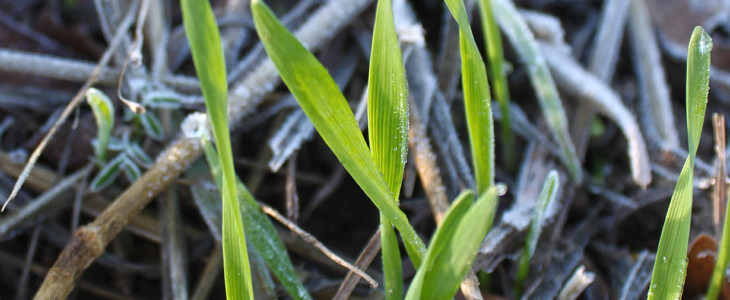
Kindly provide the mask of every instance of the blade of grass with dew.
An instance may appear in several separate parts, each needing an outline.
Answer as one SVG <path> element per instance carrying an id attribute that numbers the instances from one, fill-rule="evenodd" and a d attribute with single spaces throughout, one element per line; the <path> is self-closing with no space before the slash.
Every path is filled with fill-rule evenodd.
<path id="1" fill-rule="evenodd" d="M 505 188 L 502 184 L 490 188 L 479 196 L 477 202 L 473 203 L 473 193 L 468 190 L 459 195 L 446 214 L 442 223 L 437 229 L 421 266 L 418 270 L 405 299 L 413 300 L 420 299 L 451 299 L 456 293 L 460 284 L 470 269 L 481 245 L 491 226 L 496 209 L 497 195 L 502 193 Z"/>
<path id="2" fill-rule="evenodd" d="M 286 249 L 277 232 L 274 226 L 259 205 L 253 196 L 240 179 L 236 175 L 237 191 L 241 212 L 247 237 L 254 247 L 261 255 L 267 266 L 293 299 L 302 300 L 312 299 L 310 295 L 297 275 Z M 212 144 L 207 139 L 203 138 L 202 141 L 204 151 L 209 167 L 217 186 L 220 191 L 222 187 L 221 172 L 221 168 L 217 159 L 217 154 Z"/>
<path id="3" fill-rule="evenodd" d="M 408 142 L 408 93 L 405 70 L 394 23 L 392 0 L 379 0 L 377 6 L 372 41 L 368 83 L 368 132 L 372 156 L 392 194 L 392 199 L 397 202 L 402 182 L 404 166 L 407 158 Z M 403 299 L 403 284 L 401 260 L 398 241 L 391 223 L 381 214 L 380 221 L 382 248 L 382 256 L 386 299 Z"/>
<path id="4" fill-rule="evenodd" d="M 460 46 L 462 62 L 462 81 L 467 122 L 477 189 L 477 196 L 481 194 L 494 184 L 494 141 L 493 124 L 491 108 L 491 99 L 485 66 L 471 30 L 463 0 L 444 0 L 460 29 Z"/>
<path id="5" fill-rule="evenodd" d="M 545 213 L 551 202 L 555 199 L 556 193 L 559 187 L 559 176 L 556 170 L 551 170 L 548 174 L 541 191 L 534 211 L 533 216 L 527 235 L 523 252 L 518 265 L 518 271 L 515 282 L 515 295 L 519 298 L 521 295 L 524 282 L 527 277 L 531 259 L 535 251 L 545 219 Z"/>
<path id="6" fill-rule="evenodd" d="M 481 21 L 488 61 L 488 74 L 492 81 L 492 85 L 494 96 L 498 102 L 502 116 L 501 129 L 502 138 L 501 141 L 504 161 L 507 169 L 513 171 L 516 167 L 516 157 L 514 153 L 515 147 L 514 136 L 511 129 L 509 107 L 510 98 L 508 84 L 505 74 L 503 48 L 500 34 L 493 11 L 491 0 L 479 0 L 478 2 Z"/>
<path id="7" fill-rule="evenodd" d="M 556 87 L 544 58 L 539 49 L 532 33 L 512 2 L 508 0 L 492 0 L 493 7 L 495 16 L 502 29 L 526 65 L 529 76 L 541 107 L 542 113 L 553 135 L 558 142 L 563 154 L 561 158 L 566 166 L 574 182 L 582 182 L 581 164 L 568 131 L 567 118 Z"/>
<path id="8" fill-rule="evenodd" d="M 718 249 L 715 267 L 714 267 L 707 293 L 706 299 L 711 300 L 719 299 L 718 298 L 725 275 L 725 271 L 728 267 L 728 262 L 730 262 L 730 248 L 728 245 L 728 239 L 730 239 L 730 216 L 730 205 L 726 205 L 726 211 L 722 234 Z M 730 195 L 729 197 L 726 203 L 730 203 Z"/>
<path id="9" fill-rule="evenodd" d="M 225 66 L 218 28 L 210 4 L 208 0 L 181 0 L 181 6 L 185 31 L 188 39 L 196 71 L 198 76 L 205 101 L 205 105 L 213 128 L 213 132 L 219 151 L 218 159 L 222 168 L 223 181 L 221 194 L 222 198 L 222 237 L 226 294 L 228 299 L 253 299 L 253 292 L 244 229 L 236 191 L 235 174 L 234 170 L 227 115 L 227 83 Z"/>
<path id="10" fill-rule="evenodd" d="M 415 251 L 408 253 L 415 267 L 419 265 L 426 249 L 422 241 L 408 221 L 407 217 L 398 207 L 372 156 L 358 127 L 351 109 L 338 87 L 327 71 L 317 60 L 278 20 L 266 4 L 259 0 L 252 0 L 251 9 L 258 34 L 269 56 L 276 66 L 283 80 L 297 100 L 305 114 L 310 118 L 317 131 L 349 173 L 380 211 L 399 231 L 406 245 Z"/>
<path id="11" fill-rule="evenodd" d="M 91 108 L 97 125 L 97 137 L 94 146 L 96 159 L 100 162 L 104 162 L 106 159 L 106 155 L 112 129 L 114 125 L 115 113 L 114 107 L 111 101 L 107 95 L 101 91 L 95 88 L 89 88 L 86 92 L 86 96 L 87 102 Z"/>
<path id="12" fill-rule="evenodd" d="M 702 27 L 697 26 L 694 30 L 688 48 L 686 91 L 686 105 L 688 140 L 688 155 L 681 172 L 667 212 L 658 247 L 648 294 L 648 299 L 681 299 L 685 279 L 687 263 L 687 254 L 692 204 L 694 161 L 703 125 L 709 87 L 710 53 L 712 49 L 712 40 Z"/>

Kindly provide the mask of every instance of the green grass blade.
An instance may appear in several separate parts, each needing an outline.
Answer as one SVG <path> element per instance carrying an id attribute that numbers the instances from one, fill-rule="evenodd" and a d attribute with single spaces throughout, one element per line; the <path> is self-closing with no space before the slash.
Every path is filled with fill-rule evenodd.
<path id="1" fill-rule="evenodd" d="M 669 206 L 659 243 L 650 286 L 647 299 L 681 299 L 685 279 L 687 263 L 687 252 L 691 219 L 694 161 L 703 125 L 709 87 L 710 53 L 713 44 L 710 36 L 699 26 L 694 29 L 688 48 L 686 101 L 687 113 L 688 145 L 688 156 L 682 169 Z"/>
<path id="2" fill-rule="evenodd" d="M 488 74 L 492 81 L 492 85 L 494 97 L 498 101 L 502 117 L 501 128 L 502 139 L 501 140 L 504 162 L 508 170 L 514 170 L 516 167 L 516 157 L 514 153 L 515 144 L 514 137 L 511 129 L 509 107 L 510 98 L 508 85 L 505 73 L 503 49 L 500 33 L 493 12 L 491 0 L 479 0 L 478 2 L 481 22 L 482 26 L 488 61 Z"/>
<path id="3" fill-rule="evenodd" d="M 415 250 L 410 259 L 417 265 L 425 251 L 425 246 L 408 221 L 406 216 L 398 207 L 372 156 L 358 127 L 351 109 L 339 89 L 326 70 L 308 50 L 299 43 L 296 39 L 278 20 L 271 10 L 261 0 L 252 0 L 251 7 L 257 32 L 263 43 L 267 53 L 276 66 L 283 80 L 297 100 L 302 109 L 312 122 L 320 135 L 353 178 L 385 217 L 399 230 L 407 247 Z"/>
<path id="4" fill-rule="evenodd" d="M 464 5 L 463 0 L 444 0 L 460 28 L 460 44 L 462 63 L 462 78 L 466 115 L 477 189 L 478 196 L 494 184 L 494 141 L 493 124 L 491 108 L 491 99 L 485 66 L 471 30 Z"/>
<path id="5" fill-rule="evenodd" d="M 498 22 L 504 33 L 509 38 L 515 49 L 527 66 L 527 71 L 538 99 L 544 117 L 553 135 L 558 142 L 563 154 L 562 158 L 574 182 L 582 182 L 582 171 L 580 161 L 577 156 L 575 148 L 570 138 L 567 123 L 567 118 L 556 87 L 544 58 L 538 47 L 533 35 L 513 4 L 510 0 L 492 0 L 494 12 Z"/>
<path id="6" fill-rule="evenodd" d="M 404 166 L 407 158 L 408 142 L 408 93 L 405 70 L 393 19 L 392 0 L 378 0 L 373 34 L 368 83 L 368 128 L 370 147 L 373 158 L 390 190 L 394 199 L 397 203 L 402 181 Z M 381 216 L 381 230 L 382 254 L 386 299 L 402 299 L 403 292 L 402 271 L 400 252 L 397 238 L 390 222 L 385 217 Z"/>
<path id="7" fill-rule="evenodd" d="M 222 236 L 226 293 L 227 299 L 253 299 L 253 292 L 244 229 L 237 196 L 227 113 L 227 88 L 226 71 L 220 39 L 220 34 L 209 1 L 205 0 L 181 0 L 181 6 L 185 31 L 188 38 L 195 67 L 198 76 L 205 101 L 206 109 L 213 128 L 213 132 L 219 151 L 218 159 L 222 168 L 223 179 L 222 200 Z"/>
<path id="8" fill-rule="evenodd" d="M 260 207 L 258 203 L 240 179 L 236 176 L 237 188 L 237 193 L 239 200 L 241 212 L 247 237 L 254 247 L 261 255 L 267 266 L 293 299 L 302 300 L 312 299 L 308 292 L 298 277 L 290 259 L 288 253 L 273 224 Z M 220 191 L 222 186 L 221 173 L 221 168 L 217 159 L 217 154 L 211 143 L 205 139 L 203 139 L 204 152 L 209 165 L 210 171 Z"/>
<path id="9" fill-rule="evenodd" d="M 408 292 L 406 299 L 451 299 L 456 293 L 460 284 L 470 269 L 478 250 L 491 226 L 497 206 L 497 195 L 500 188 L 494 186 L 489 189 L 478 198 L 473 205 L 471 192 L 462 193 L 447 213 L 441 226 L 437 229 L 421 268 L 418 269 L 414 282 Z"/>
<path id="10" fill-rule="evenodd" d="M 457 196 L 445 214 L 442 222 L 437 228 L 434 234 L 424 260 L 411 283 L 405 299 L 423 299 L 424 281 L 426 273 L 433 265 L 435 258 L 439 256 L 449 241 L 460 221 L 466 213 L 471 208 L 474 196 L 472 191 L 466 190 Z"/>
<path id="11" fill-rule="evenodd" d="M 106 155 L 115 118 L 115 111 L 112 103 L 108 96 L 101 91 L 95 88 L 89 88 L 85 93 L 87 101 L 92 110 L 97 126 L 97 137 L 94 147 L 96 159 L 100 162 L 104 162 L 106 159 Z"/>
<path id="12" fill-rule="evenodd" d="M 545 213 L 551 202 L 555 199 L 556 193 L 559 187 L 559 176 L 556 170 L 551 170 L 545 181 L 540 194 L 534 211 L 533 216 L 527 235 L 523 252 L 518 265 L 518 271 L 515 282 L 515 294 L 518 298 L 521 296 L 523 284 L 528 274 L 531 259 L 535 251 L 545 219 Z"/>

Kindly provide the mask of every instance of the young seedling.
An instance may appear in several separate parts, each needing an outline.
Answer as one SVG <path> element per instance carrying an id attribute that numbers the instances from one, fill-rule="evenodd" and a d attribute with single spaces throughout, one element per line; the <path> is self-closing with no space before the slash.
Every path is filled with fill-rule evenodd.
<path id="1" fill-rule="evenodd" d="M 368 90 L 368 128 L 370 147 L 373 159 L 389 188 L 393 199 L 397 204 L 403 177 L 403 171 L 407 156 L 408 144 L 408 93 L 405 70 L 394 24 L 392 4 L 392 0 L 378 0 L 373 34 L 369 73 Z M 382 246 L 382 255 L 385 283 L 386 299 L 402 299 L 403 295 L 402 270 L 399 244 L 392 225 L 385 216 L 381 215 L 380 227 Z M 416 250 L 407 246 L 409 253 Z"/>
<path id="2" fill-rule="evenodd" d="M 229 133 L 227 99 L 228 94 L 225 65 L 221 45 L 219 31 L 209 1 L 205 0 L 181 0 L 184 27 L 190 46 L 194 64 L 196 69 L 205 101 L 206 109 L 212 125 L 213 133 L 218 149 L 218 158 L 222 171 L 222 238 L 226 295 L 228 299 L 253 299 L 253 289 L 243 224 L 237 193 Z"/>
<path id="3" fill-rule="evenodd" d="M 514 291 L 516 297 L 520 297 L 523 291 L 523 286 L 528 274 L 531 260 L 536 248 L 545 219 L 545 214 L 550 204 L 555 198 L 556 192 L 559 188 L 559 176 L 556 170 L 551 170 L 546 179 L 538 199 L 528 231 L 523 252 L 518 265 L 518 272 L 516 277 Z"/>
<path id="4" fill-rule="evenodd" d="M 703 125 L 709 89 L 710 55 L 713 46 L 712 40 L 702 27 L 697 26 L 694 30 L 688 48 L 686 90 L 686 105 L 688 140 L 688 156 L 682 169 L 667 212 L 658 247 L 648 294 L 648 299 L 681 299 L 687 266 L 687 251 L 691 218 L 694 162 Z"/>
<path id="5" fill-rule="evenodd" d="M 509 101 L 510 103 L 510 98 L 508 85 L 505 73 L 504 58 L 501 38 L 492 7 L 491 0 L 478 0 L 480 16 L 489 66 L 489 76 L 492 80 L 492 84 L 494 96 L 499 104 L 502 117 L 501 127 L 502 135 L 501 143 L 502 155 L 507 170 L 513 171 L 516 167 L 516 161 L 514 141 L 514 136 L 511 129 Z"/>
<path id="6" fill-rule="evenodd" d="M 258 34 L 265 47 L 267 53 L 274 63 L 284 81 L 320 135 L 349 173 L 389 222 L 399 230 L 407 249 L 413 249 L 408 253 L 414 265 L 419 266 L 426 249 L 422 241 L 408 221 L 406 216 L 398 207 L 391 191 L 380 172 L 357 125 L 352 111 L 338 87 L 321 64 L 279 21 L 266 4 L 259 0 L 252 0 L 251 9 Z"/>

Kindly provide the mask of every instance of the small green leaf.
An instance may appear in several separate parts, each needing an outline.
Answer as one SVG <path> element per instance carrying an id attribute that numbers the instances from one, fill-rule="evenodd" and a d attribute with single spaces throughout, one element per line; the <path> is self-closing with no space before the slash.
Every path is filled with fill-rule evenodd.
<path id="1" fill-rule="evenodd" d="M 180 95 L 170 91 L 151 91 L 142 94 L 142 105 L 149 108 L 154 108 L 177 109 L 182 107 L 181 101 L 179 99 Z"/>
<path id="2" fill-rule="evenodd" d="M 491 105 L 491 99 L 485 66 L 471 30 L 464 5 L 463 0 L 445 0 L 452 15 L 460 27 L 460 45 L 462 61 L 462 81 L 467 122 L 477 189 L 478 196 L 494 184 L 494 138 Z"/>
<path id="3" fill-rule="evenodd" d="M 159 119 L 151 112 L 149 111 L 143 114 L 138 114 L 141 123 L 147 135 L 156 140 L 160 141 L 164 139 L 164 130 Z"/>
<path id="4" fill-rule="evenodd" d="M 688 156 L 683 167 L 668 208 L 658 247 L 650 286 L 647 299 L 681 299 L 686 274 L 687 262 L 687 253 L 693 196 L 693 181 L 694 161 L 703 125 L 709 89 L 710 54 L 712 47 L 712 38 L 698 25 L 694 30 L 688 47 L 686 101 L 688 138 Z"/>
<path id="5" fill-rule="evenodd" d="M 124 149 L 126 154 L 136 163 L 147 168 L 151 167 L 154 163 L 151 157 L 137 144 L 128 144 Z"/>
<path id="6" fill-rule="evenodd" d="M 408 221 L 404 213 L 398 208 L 390 190 L 373 159 L 347 102 L 337 86 L 326 70 L 317 60 L 278 20 L 271 10 L 261 0 L 252 0 L 251 9 L 258 34 L 265 47 L 266 51 L 276 66 L 283 80 L 297 100 L 305 113 L 310 119 L 320 135 L 356 182 L 365 192 L 380 211 L 400 232 L 406 245 L 416 250 L 411 259 L 416 265 L 420 260 L 420 256 L 426 251 L 422 241 Z"/>
<path id="7" fill-rule="evenodd" d="M 555 199 L 556 193 L 559 187 L 559 176 L 556 170 L 551 170 L 546 178 L 534 209 L 533 215 L 527 235 L 523 252 L 518 265 L 518 273 L 515 282 L 515 293 L 517 297 L 521 296 L 523 284 L 528 274 L 531 259 L 535 251 L 545 219 L 545 213 L 551 202 Z"/>
<path id="8" fill-rule="evenodd" d="M 222 232 L 224 267 L 224 273 L 227 299 L 253 299 L 253 289 L 251 279 L 251 272 L 246 247 L 246 242 L 242 218 L 236 193 L 236 187 L 227 111 L 228 102 L 227 98 L 228 94 L 225 63 L 220 39 L 220 35 L 212 9 L 208 0 L 181 0 L 184 27 L 191 50 L 194 64 L 201 86 L 207 112 L 213 128 L 214 135 L 219 151 L 218 159 L 222 168 L 223 179 L 222 190 Z"/>
<path id="9" fill-rule="evenodd" d="M 109 162 L 105 164 L 103 168 L 98 172 L 92 180 L 90 184 L 90 191 L 97 192 L 111 184 L 116 178 L 120 174 L 126 155 L 120 154 Z"/>
<path id="10" fill-rule="evenodd" d="M 86 92 L 86 99 L 91 108 L 97 124 L 97 136 L 95 145 L 95 155 L 98 161 L 103 163 L 106 159 L 106 155 L 112 129 L 114 125 L 115 110 L 113 104 L 107 95 L 95 88 L 89 88 Z"/>
<path id="11" fill-rule="evenodd" d="M 122 163 L 122 168 L 125 176 L 129 181 L 130 182 L 135 182 L 141 177 L 142 173 L 140 169 L 133 160 L 132 160 L 127 156 L 129 155 L 124 155 L 124 159 Z"/>

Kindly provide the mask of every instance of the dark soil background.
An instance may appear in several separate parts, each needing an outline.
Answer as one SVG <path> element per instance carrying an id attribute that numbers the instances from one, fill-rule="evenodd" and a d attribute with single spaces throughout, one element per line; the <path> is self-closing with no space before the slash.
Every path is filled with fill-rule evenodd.
<path id="1" fill-rule="evenodd" d="M 515 155 L 521 167 L 509 170 L 503 163 L 504 155 L 497 144 L 497 181 L 506 183 L 510 191 L 501 198 L 493 229 L 475 263 L 485 299 L 513 299 L 515 264 L 524 243 L 525 232 L 514 218 L 530 218 L 531 208 L 519 214 L 521 203 L 534 203 L 538 190 L 548 169 L 559 169 L 562 185 L 554 212 L 543 232 L 527 283 L 527 299 L 554 299 L 579 265 L 595 277 L 579 299 L 644 298 L 666 210 L 686 153 L 686 140 L 684 94 L 686 45 L 693 27 L 701 24 L 713 38 L 711 91 L 695 176 L 695 194 L 690 241 L 702 234 L 718 237 L 713 220 L 713 197 L 719 200 L 723 216 L 725 197 L 714 196 L 716 155 L 711 115 L 727 113 L 730 88 L 729 0 L 628 0 L 646 3 L 670 94 L 679 146 L 665 147 L 655 142 L 659 137 L 645 128 L 649 115 L 638 108 L 643 91 L 636 77 L 641 58 L 633 52 L 628 25 L 615 27 L 622 35 L 614 74 L 608 84 L 641 125 L 651 161 L 653 182 L 645 189 L 632 182 L 626 139 L 617 124 L 601 113 L 581 127 L 574 124 L 588 113 L 586 100 L 559 89 L 575 145 L 584 156 L 582 167 L 589 178 L 580 183 L 571 182 L 561 162 L 532 136 L 517 134 Z M 0 198 L 6 199 L 24 162 L 90 73 L 86 71 L 67 71 L 83 75 L 65 77 L 30 62 L 39 55 L 70 59 L 93 67 L 109 45 L 99 20 L 110 20 L 114 29 L 134 1 L 50 0 L 0 1 L 0 6 Z M 289 216 L 298 213 L 297 224 L 346 260 L 354 262 L 378 227 L 378 212 L 315 132 L 277 172 L 267 166 L 273 154 L 269 142 L 297 106 L 282 84 L 245 115 L 232 132 L 236 171 L 258 200 Z M 62 179 L 95 163 L 92 143 L 97 130 L 90 109 L 83 103 L 52 139 L 36 166 L 48 175 L 26 185 L 0 218 L 0 299 L 28 299 L 39 289 L 46 273 L 70 239 L 74 229 L 88 223 L 132 184 L 123 174 L 97 194 L 87 189 L 99 167 L 51 198 L 56 199 L 15 224 L 10 221 L 59 181 L 45 183 L 43 178 Z M 171 237 L 162 227 L 168 220 L 166 199 L 171 193 L 179 205 L 180 229 L 184 236 L 182 269 L 174 269 L 187 275 L 183 288 L 194 299 L 224 299 L 222 271 L 205 272 L 216 265 L 217 244 L 189 189 L 198 182 L 189 170 L 154 200 L 106 247 L 106 253 L 83 273 L 70 297 L 76 299 L 153 299 L 182 297 L 170 289 L 169 249 L 162 247 Z M 204 110 L 198 90 L 159 79 L 178 75 L 190 80 L 195 75 L 184 36 L 178 1 L 160 1 L 162 12 L 151 12 L 147 22 L 157 21 L 170 34 L 168 41 L 145 37 L 142 66 L 128 71 L 122 92 L 128 95 L 136 79 L 149 80 L 155 59 L 165 62 L 155 83 L 194 100 L 178 109 L 152 109 L 167 132 L 162 139 L 153 139 L 117 98 L 116 75 L 95 85 L 112 97 L 117 113 L 114 137 L 121 139 L 125 132 L 154 160 L 174 140 L 184 115 Z M 409 0 L 423 33 L 439 91 L 445 96 L 462 149 L 446 150 L 450 155 L 470 158 L 461 94 L 459 71 L 457 30 L 442 0 Z M 350 72 L 342 92 L 356 109 L 367 82 L 369 45 L 375 8 L 373 0 L 368 6 L 318 47 L 317 55 L 333 75 Z M 596 0 L 515 1 L 525 15 L 537 12 L 560 22 L 570 55 L 587 69 L 607 3 Z M 242 62 L 252 61 L 238 78 L 244 78 L 263 58 L 246 1 L 216 0 L 212 3 L 222 29 L 229 72 Z M 332 298 L 347 272 L 330 262 L 301 239 L 279 226 L 296 268 L 315 299 Z M 507 38 L 503 38 L 512 101 L 523 110 L 529 123 L 544 136 L 551 138 L 521 57 Z M 432 235 L 436 223 L 411 155 L 406 167 L 401 206 L 425 241 Z M 288 16 L 287 27 L 296 29 L 330 0 L 267 0 L 278 16 Z M 443 165 L 445 138 L 432 133 L 436 124 L 427 128 L 450 200 L 461 190 L 472 185 Z M 695 299 L 709 273 L 690 273 L 684 299 Z M 134 24 L 121 48 L 116 50 L 108 68 L 119 72 L 134 34 Z M 382 290 L 371 289 L 363 280 L 352 294 L 351 299 L 382 299 Z M 4 51 L 31 54 L 19 67 L 8 67 Z M 404 282 L 408 283 L 415 272 L 406 258 L 404 262 Z M 382 278 L 378 257 L 368 271 L 376 278 Z M 481 24 L 472 22 L 478 45 L 483 46 Z M 279 287 L 271 298 L 288 298 Z M 545 27 L 532 27 L 540 41 Z M 203 158 L 192 167 L 205 170 Z M 495 133 L 499 135 L 501 123 L 495 119 Z M 293 198 L 298 198 L 298 208 L 291 208 Z M 99 7 L 109 15 L 99 18 Z M 200 283 L 212 277 L 211 286 Z M 630 20 L 630 6 L 623 15 Z M 479 20 L 476 8 L 471 19 Z M 585 143 L 576 139 L 588 135 Z"/>

